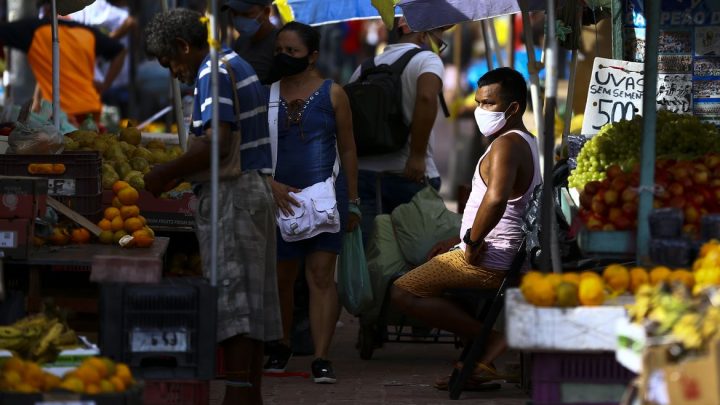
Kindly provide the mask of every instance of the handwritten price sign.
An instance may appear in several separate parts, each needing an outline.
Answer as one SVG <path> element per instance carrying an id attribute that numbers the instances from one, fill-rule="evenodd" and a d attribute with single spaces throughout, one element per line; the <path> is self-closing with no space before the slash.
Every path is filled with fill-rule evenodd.
<path id="1" fill-rule="evenodd" d="M 643 63 L 631 62 L 601 58 L 595 58 L 584 115 L 582 134 L 587 135 L 594 135 L 606 124 L 619 121 L 625 119 L 629 120 L 634 116 L 642 113 L 642 103 L 644 84 Z"/>

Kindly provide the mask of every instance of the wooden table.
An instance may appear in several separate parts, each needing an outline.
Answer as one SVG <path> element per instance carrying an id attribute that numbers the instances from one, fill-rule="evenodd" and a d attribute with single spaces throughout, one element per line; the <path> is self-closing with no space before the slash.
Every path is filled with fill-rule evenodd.
<path id="1" fill-rule="evenodd" d="M 115 245 L 91 244 L 82 245 L 50 246 L 35 247 L 29 253 L 27 259 L 23 260 L 6 259 L 6 263 L 23 265 L 28 266 L 29 270 L 27 310 L 31 313 L 40 311 L 42 302 L 41 285 L 41 274 L 51 266 L 78 266 L 90 268 L 95 256 L 120 256 L 133 255 L 133 257 L 150 258 L 163 260 L 169 244 L 169 237 L 156 237 L 153 245 L 149 248 L 124 249 Z M 90 297 L 81 297 L 65 297 L 54 300 L 57 305 L 87 312 L 97 313 L 97 299 Z"/>

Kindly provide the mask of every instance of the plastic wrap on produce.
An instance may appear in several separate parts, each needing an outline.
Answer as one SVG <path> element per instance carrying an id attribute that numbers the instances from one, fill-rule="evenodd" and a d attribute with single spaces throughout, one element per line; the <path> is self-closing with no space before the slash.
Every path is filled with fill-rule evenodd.
<path id="1" fill-rule="evenodd" d="M 581 135 L 576 135 L 570 134 L 567 138 L 568 153 L 568 157 L 574 161 L 575 161 L 581 150 L 583 146 L 588 140 L 587 136 Z"/>

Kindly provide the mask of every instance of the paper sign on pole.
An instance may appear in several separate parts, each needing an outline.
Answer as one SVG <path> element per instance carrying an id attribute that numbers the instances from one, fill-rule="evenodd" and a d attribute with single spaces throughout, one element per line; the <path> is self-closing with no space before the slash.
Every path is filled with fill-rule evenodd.
<path id="1" fill-rule="evenodd" d="M 642 109 L 644 81 L 643 63 L 631 62 L 596 57 L 594 62 L 585 109 L 582 130 L 582 135 L 594 135 L 606 124 L 626 119 L 631 119 L 636 115 L 642 115 Z"/>

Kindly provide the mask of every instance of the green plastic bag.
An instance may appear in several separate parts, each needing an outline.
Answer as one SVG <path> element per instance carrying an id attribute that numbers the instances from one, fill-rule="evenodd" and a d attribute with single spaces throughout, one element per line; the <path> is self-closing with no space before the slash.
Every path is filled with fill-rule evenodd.
<path id="1" fill-rule="evenodd" d="M 345 234 L 343 241 L 343 248 L 339 259 L 338 278 L 338 292 L 340 301 L 347 311 L 354 315 L 358 315 L 367 309 L 373 303 L 373 292 L 364 252 L 361 232 L 359 226 L 351 232 Z"/>

